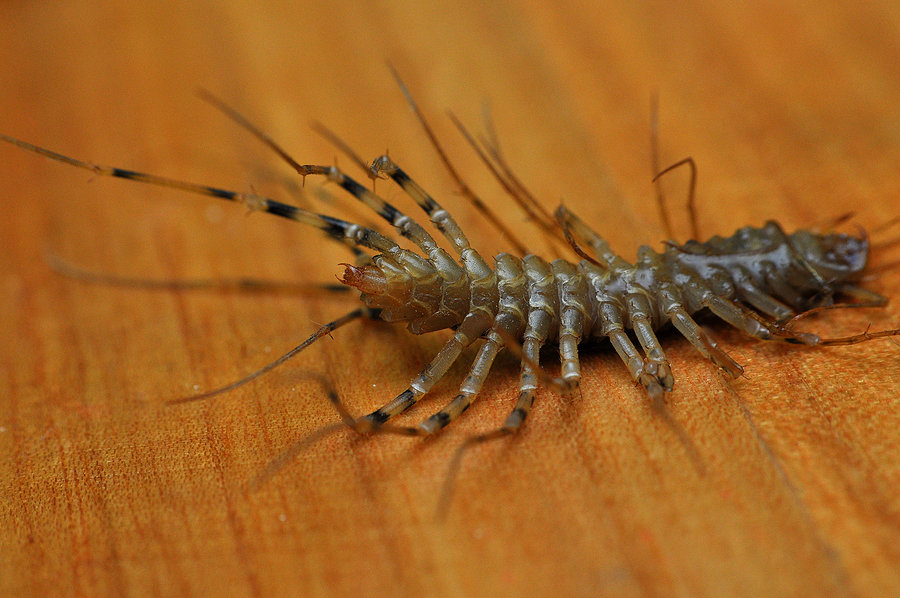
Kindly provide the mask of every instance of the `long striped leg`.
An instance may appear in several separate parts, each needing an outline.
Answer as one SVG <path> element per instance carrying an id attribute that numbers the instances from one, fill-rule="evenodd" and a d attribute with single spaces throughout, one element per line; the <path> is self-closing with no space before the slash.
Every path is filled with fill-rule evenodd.
<path id="1" fill-rule="evenodd" d="M 494 303 L 499 305 L 499 314 L 495 317 L 484 310 L 475 310 L 467 316 L 452 337 L 433 360 L 411 384 L 409 388 L 387 404 L 355 422 L 353 428 L 362 433 L 375 431 L 393 417 L 413 405 L 433 387 L 465 348 L 491 327 L 502 330 L 505 335 L 516 337 L 523 325 L 520 314 L 525 311 L 524 290 L 526 282 L 519 261 L 507 254 L 499 254 L 497 258 L 497 270 L 500 278 L 499 287 L 500 298 Z M 480 388 L 498 351 L 503 345 L 503 337 L 492 329 L 487 336 L 487 342 L 480 350 L 466 380 L 460 388 L 460 394 L 445 411 L 446 415 L 437 415 L 428 423 L 416 428 L 403 428 L 401 433 L 418 434 L 430 434 L 441 428 L 467 408 Z"/>
<path id="2" fill-rule="evenodd" d="M 477 354 L 464 381 L 459 388 L 459 392 L 450 403 L 414 428 L 421 435 L 433 435 L 452 422 L 471 406 L 482 386 L 497 355 L 503 346 L 503 339 L 495 332 L 490 332 Z"/>
<path id="3" fill-rule="evenodd" d="M 414 270 L 410 273 L 420 276 L 431 276 L 438 275 L 449 284 L 457 283 L 465 274 L 459 266 L 444 250 L 437 246 L 432 236 L 420 224 L 386 201 L 348 176 L 335 166 L 309 165 L 302 165 L 297 162 L 277 143 L 238 112 L 208 92 L 202 92 L 201 96 L 239 125 L 245 129 L 276 153 L 302 177 L 313 175 L 323 175 L 346 191 L 397 229 L 403 237 L 408 238 L 424 252 L 430 263 L 430 268 Z M 362 162 L 349 146 L 320 124 L 319 129 L 357 162 Z"/>
<path id="4" fill-rule="evenodd" d="M 388 424 L 389 420 L 413 406 L 444 376 L 451 365 L 456 361 L 463 349 L 477 338 L 460 338 L 458 331 L 444 346 L 435 357 L 411 383 L 409 387 L 392 400 L 369 414 L 360 418 L 353 418 L 341 405 L 335 404 L 346 423 L 360 434 L 377 433 L 395 433 L 405 435 L 425 435 L 432 434 L 441 428 L 467 408 L 471 401 L 462 406 L 465 401 L 464 395 L 474 398 L 490 368 L 496 352 L 486 348 L 491 346 L 488 342 L 481 348 L 460 393 L 446 410 L 453 410 L 453 415 L 436 414 L 428 421 L 435 420 L 426 426 L 426 421 L 418 427 L 395 426 Z"/>
<path id="5" fill-rule="evenodd" d="M 99 176 L 107 176 L 126 179 L 153 185 L 172 188 L 199 195 L 214 197 L 238 203 L 252 210 L 264 212 L 303 223 L 323 231 L 333 238 L 354 246 L 362 246 L 391 257 L 407 268 L 425 271 L 432 267 L 430 263 L 414 253 L 401 248 L 394 242 L 373 230 L 332 217 L 315 213 L 254 194 L 236 192 L 118 168 L 93 164 L 72 158 L 1 134 L 0 139 L 24 149 L 63 163 L 87 170 Z M 382 409 L 370 415 L 366 420 L 377 425 L 414 402 L 443 375 L 461 351 L 491 325 L 493 313 L 480 311 L 476 314 L 469 314 L 457 332 L 426 370 L 413 383 L 410 389 Z M 296 348 L 274 363 L 279 364 L 309 345 L 305 344 Z M 261 374 L 261 371 L 225 388 L 234 388 Z M 329 174 L 314 167 L 309 173 Z M 312 343 L 315 337 L 307 340 Z M 490 303 L 488 296 L 484 301 Z"/>
<path id="6" fill-rule="evenodd" d="M 508 339 L 516 340 L 525 326 L 524 315 L 529 305 L 526 299 L 527 283 L 525 273 L 519 260 L 507 254 L 499 254 L 497 258 L 497 271 L 499 279 L 499 311 L 488 334 L 484 345 L 480 348 L 467 376 L 460 388 L 459 393 L 446 407 L 417 426 L 420 433 L 428 435 L 435 433 L 447 425 L 466 410 L 474 400 L 488 374 L 493 361 Z"/>
<path id="7" fill-rule="evenodd" d="M 76 159 L 0 133 L 0 140 L 59 162 L 89 171 L 98 176 L 106 176 L 125 179 L 141 183 L 170 188 L 198 195 L 213 197 L 237 203 L 252 211 L 260 211 L 306 224 L 322 231 L 332 238 L 354 246 L 360 246 L 389 255 L 401 262 L 427 268 L 427 262 L 412 252 L 402 249 L 395 243 L 374 230 L 333 217 L 316 213 L 255 194 L 237 192 L 120 168 L 95 164 Z M 311 166 L 309 174 L 328 174 L 327 167 Z"/>
<path id="8" fill-rule="evenodd" d="M 385 154 L 373 160 L 371 168 L 373 172 L 382 173 L 394 180 L 426 213 L 431 221 L 451 244 L 465 266 L 470 278 L 478 279 L 491 276 L 492 271 L 485 261 L 471 246 L 463 231 L 450 213 L 445 209 L 403 170 Z"/>
<path id="9" fill-rule="evenodd" d="M 502 426 L 491 431 L 469 437 L 457 450 L 447 472 L 438 507 L 438 517 L 442 517 L 446 514 L 453 492 L 453 486 L 464 456 L 468 449 L 477 444 L 517 433 L 524 423 L 533 405 L 538 382 L 540 350 L 549 338 L 558 309 L 559 298 L 557 293 L 555 279 L 549 264 L 537 256 L 530 255 L 525 257 L 525 271 L 529 281 L 528 290 L 529 298 L 528 318 L 521 347 L 521 369 L 518 400 L 514 408 L 507 417 Z"/>
<path id="10" fill-rule="evenodd" d="M 460 193 L 505 237 L 510 241 L 517 252 L 521 255 L 525 255 L 529 252 L 501 219 L 480 199 L 465 182 L 451 162 L 417 104 L 413 98 L 411 93 L 393 66 L 388 65 L 396 81 L 414 114 L 425 132 L 428 138 L 448 172 L 457 184 Z M 372 172 L 374 177 L 379 174 L 377 170 Z"/>
<path id="11" fill-rule="evenodd" d="M 354 420 L 352 426 L 359 433 L 377 432 L 392 418 L 415 404 L 443 377 L 465 348 L 477 339 L 491 326 L 494 317 L 484 314 L 479 317 L 470 313 L 434 358 L 411 383 L 409 387 L 389 402 L 364 417 Z"/>
<path id="12" fill-rule="evenodd" d="M 353 427 L 360 433 L 365 433 L 374 431 L 400 413 L 411 407 L 421 399 L 446 373 L 462 352 L 464 348 L 473 342 L 477 336 L 473 338 L 462 335 L 457 331 L 447 342 L 433 359 L 411 383 L 409 387 L 392 400 L 369 414 L 357 420 Z"/>
<path id="13" fill-rule="evenodd" d="M 459 394 L 444 408 L 424 421 L 416 428 L 409 428 L 411 434 L 414 430 L 421 435 L 433 435 L 451 423 L 471 406 L 482 386 L 497 355 L 504 345 L 504 338 L 494 330 L 487 334 L 486 343 L 481 347 L 472 364 L 469 373 L 460 388 Z M 516 431 L 520 427 L 532 405 L 536 386 L 536 376 L 529 360 L 537 366 L 541 342 L 536 339 L 528 339 L 522 348 L 527 360 L 523 360 L 522 388 L 516 407 L 499 430 L 492 433 L 491 437 L 502 435 Z M 521 322 L 516 322 L 512 316 L 506 325 L 498 323 L 505 331 L 506 335 L 513 336 L 517 328 L 521 328 Z"/>
<path id="14" fill-rule="evenodd" d="M 369 432 L 381 428 L 390 432 L 384 425 L 391 418 L 415 404 L 446 372 L 464 348 L 486 329 L 495 315 L 493 306 L 496 302 L 495 273 L 471 246 L 452 216 L 447 212 L 417 184 L 385 157 L 374 162 L 392 171 L 388 174 L 425 209 L 432 221 L 451 242 L 461 257 L 467 272 L 472 293 L 471 309 L 455 335 L 407 389 L 393 400 L 370 414 L 353 422 L 353 428 L 360 432 Z M 303 177 L 313 174 L 325 175 L 397 228 L 403 236 L 409 238 L 429 256 L 429 262 L 448 284 L 461 282 L 463 273 L 455 261 L 438 247 L 429 233 L 413 220 L 335 167 L 300 165 L 294 161 L 273 141 L 230 107 L 210 96 L 210 101 L 236 122 L 247 129 L 282 157 Z M 358 161 L 350 148 L 326 129 L 320 128 Z M 373 172 L 378 173 L 373 164 Z"/>

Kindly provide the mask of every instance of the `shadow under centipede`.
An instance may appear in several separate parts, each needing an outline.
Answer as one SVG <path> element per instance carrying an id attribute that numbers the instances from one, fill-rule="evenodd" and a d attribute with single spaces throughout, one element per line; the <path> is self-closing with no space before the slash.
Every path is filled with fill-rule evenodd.
<path id="1" fill-rule="evenodd" d="M 294 461 L 297 457 L 329 435 L 348 429 L 341 421 L 321 428 L 294 442 L 268 461 L 264 468 L 246 483 L 245 490 L 249 493 L 257 492 L 273 478 Z"/>
<path id="2" fill-rule="evenodd" d="M 257 492 L 271 480 L 294 462 L 298 457 L 329 436 L 336 434 L 345 433 L 350 436 L 349 441 L 355 446 L 373 441 L 374 437 L 397 436 L 386 431 L 367 434 L 359 434 L 344 421 L 337 421 L 312 431 L 288 445 L 268 461 L 261 471 L 246 483 L 245 490 L 249 493 Z M 321 389 L 320 395 L 323 399 L 330 394 L 336 394 L 335 386 L 329 376 L 316 372 L 304 372 L 299 377 L 303 379 L 308 379 L 317 383 Z M 412 451 L 422 451 L 433 445 L 441 435 L 433 435 L 424 437 L 415 437 L 407 440 L 412 443 Z M 340 414 L 334 410 L 335 417 L 339 418 Z"/>
<path id="3" fill-rule="evenodd" d="M 651 403 L 652 411 L 673 434 L 684 450 L 699 476 L 705 476 L 707 472 L 707 467 L 696 444 L 687 432 L 685 428 L 674 418 L 671 412 L 663 401 Z"/>
<path id="4" fill-rule="evenodd" d="M 837 549 L 826 540 L 802 495 L 792 480 L 784 466 L 782 461 L 757 425 L 751 409 L 731 383 L 724 375 L 720 374 L 722 384 L 737 406 L 757 444 L 797 510 L 803 525 L 812 536 L 818 550 L 826 562 L 830 563 L 835 582 L 849 595 L 850 584 L 847 569 Z"/>

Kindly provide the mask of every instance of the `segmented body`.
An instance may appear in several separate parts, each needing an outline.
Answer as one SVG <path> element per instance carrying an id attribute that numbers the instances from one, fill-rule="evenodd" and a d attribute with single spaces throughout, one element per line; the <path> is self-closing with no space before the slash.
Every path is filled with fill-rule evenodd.
<path id="1" fill-rule="evenodd" d="M 348 266 L 343 281 L 363 291 L 363 300 L 389 321 L 408 321 L 409 330 L 418 334 L 443 326 L 456 328 L 453 339 L 397 399 L 364 419 L 378 426 L 413 404 L 441 378 L 463 348 L 482 335 L 486 337 L 457 396 L 448 406 L 419 425 L 416 432 L 430 434 L 454 420 L 474 399 L 506 337 L 521 340 L 523 357 L 519 404 L 503 426 L 509 431 L 521 425 L 533 401 L 538 382 L 534 371 L 543 345 L 558 345 L 562 380 L 571 387 L 580 381 L 578 344 L 607 337 L 632 376 L 655 401 L 673 389 L 674 377 L 654 331 L 670 323 L 702 354 L 733 377 L 743 371 L 695 322 L 691 315 L 705 308 L 742 331 L 761 339 L 781 338 L 808 344 L 821 344 L 819 337 L 807 333 L 791 334 L 778 324 L 796 313 L 831 300 L 836 293 L 857 291 L 852 282 L 866 264 L 868 240 L 841 234 L 817 235 L 802 230 L 789 235 L 774 221 L 761 228 L 744 227 L 728 238 L 715 237 L 704 243 L 670 244 L 662 254 L 641 246 L 635 265 L 624 260 L 570 212 L 565 215 L 575 234 L 588 243 L 598 259 L 574 263 L 560 258 L 550 263 L 533 254 L 520 258 L 504 253 L 495 257 L 496 270 L 492 271 L 478 258 L 478 269 L 467 276 L 463 268 L 427 268 L 421 273 L 403 266 L 401 260 L 382 255 L 363 267 Z M 638 341 L 639 351 L 632 342 L 629 330 Z"/>
<path id="2" fill-rule="evenodd" d="M 758 339 L 779 339 L 812 345 L 845 344 L 898 334 L 897 329 L 838 339 L 821 339 L 812 334 L 794 333 L 786 322 L 799 311 L 830 304 L 837 293 L 864 298 L 870 304 L 884 304 L 887 299 L 854 285 L 866 265 L 869 246 L 866 237 L 798 231 L 788 235 L 775 221 L 760 228 L 742 228 L 730 237 L 668 245 L 662 253 L 641 246 L 634 265 L 615 254 L 606 242 L 575 215 L 560 206 L 556 217 L 576 251 L 587 258 L 575 263 L 560 258 L 549 263 L 537 255 L 497 254 L 493 268 L 471 245 L 452 216 L 386 155 L 369 165 L 370 176 L 392 178 L 422 209 L 451 246 L 455 256 L 441 248 L 423 226 L 334 166 L 301 165 L 234 111 L 212 98 L 207 98 L 281 155 L 301 176 L 324 175 L 376 213 L 419 248 L 409 251 L 373 229 L 253 194 L 236 192 L 85 162 L 3 135 L 0 139 L 19 147 L 100 175 L 123 178 L 237 202 L 252 210 L 261 211 L 309 225 L 352 248 L 357 262 L 345 268 L 342 282 L 360 290 L 366 306 L 329 323 L 277 361 L 232 385 L 187 399 L 203 398 L 236 387 L 275 367 L 335 329 L 360 317 L 378 317 L 391 322 L 406 322 L 411 333 L 420 334 L 448 328 L 454 331 L 438 353 L 397 397 L 363 418 L 352 418 L 336 396 L 330 396 L 347 424 L 360 432 L 382 431 L 418 435 L 432 435 L 458 417 L 474 401 L 498 353 L 507 345 L 521 351 L 521 372 L 518 402 L 496 435 L 518 431 L 533 404 L 541 376 L 539 361 L 542 347 L 558 346 L 561 374 L 556 387 L 573 388 L 580 379 L 579 344 L 606 337 L 632 376 L 656 402 L 673 389 L 675 380 L 655 331 L 670 323 L 704 356 L 733 377 L 743 370 L 695 322 L 692 315 L 704 309 Z M 484 339 L 453 401 L 415 427 L 394 426 L 388 421 L 416 403 L 442 378 L 466 347 Z M 575 241 L 587 243 L 592 255 L 583 254 Z M 504 183 L 519 184 L 509 172 Z"/>

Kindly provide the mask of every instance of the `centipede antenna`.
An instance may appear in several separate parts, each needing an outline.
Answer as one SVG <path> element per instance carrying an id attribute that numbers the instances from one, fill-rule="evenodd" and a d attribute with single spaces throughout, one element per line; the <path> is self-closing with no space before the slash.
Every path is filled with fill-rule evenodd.
<path id="1" fill-rule="evenodd" d="M 691 229 L 692 238 L 698 241 L 700 235 L 695 203 L 695 195 L 697 176 L 697 169 L 695 161 L 690 156 L 673 164 L 659 172 L 653 177 L 652 182 L 656 183 L 662 176 L 683 165 L 688 164 L 691 170 L 687 207 Z"/>
<path id="2" fill-rule="evenodd" d="M 651 161 L 651 177 L 660 171 L 659 142 L 659 132 L 658 128 L 659 110 L 659 102 L 658 93 L 655 92 L 651 94 L 650 103 L 650 139 Z M 674 239 L 674 233 L 671 221 L 666 205 L 666 200 L 661 181 L 656 177 L 653 179 L 657 203 L 662 224 L 668 239 Z"/>
<path id="3" fill-rule="evenodd" d="M 508 227 L 467 184 L 450 160 L 433 130 L 397 71 L 392 64 L 388 63 L 389 68 L 415 116 L 438 155 L 440 160 L 456 184 L 460 193 L 509 241 L 520 255 L 525 255 L 529 252 L 525 246 Z"/>
<path id="4" fill-rule="evenodd" d="M 333 321 L 322 326 L 302 343 L 262 368 L 234 382 L 210 391 L 185 397 L 170 400 L 165 403 L 169 405 L 182 404 L 207 399 L 228 392 L 246 384 L 281 365 L 320 339 L 328 335 L 335 330 L 355 320 L 365 317 L 374 318 L 377 314 L 377 310 L 372 310 L 368 308 L 358 308 Z"/>

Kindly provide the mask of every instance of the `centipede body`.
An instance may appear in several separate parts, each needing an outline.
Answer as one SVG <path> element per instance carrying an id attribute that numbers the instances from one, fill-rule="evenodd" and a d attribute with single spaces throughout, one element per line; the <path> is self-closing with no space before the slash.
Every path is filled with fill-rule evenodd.
<path id="1" fill-rule="evenodd" d="M 607 339 L 631 376 L 653 402 L 661 402 L 677 382 L 656 331 L 670 325 L 703 356 L 733 379 L 744 371 L 693 318 L 703 310 L 755 338 L 815 346 L 850 344 L 899 334 L 897 329 L 830 339 L 794 330 L 794 320 L 811 310 L 833 307 L 840 297 L 855 299 L 855 304 L 882 306 L 888 299 L 860 286 L 869 254 L 868 236 L 832 232 L 786 231 L 774 220 L 760 227 L 742 227 L 731 236 L 684 243 L 669 242 L 661 252 L 642 246 L 633 264 L 616 254 L 605 240 L 575 214 L 562 206 L 556 212 L 557 234 L 566 238 L 582 260 L 545 259 L 537 255 L 496 254 L 492 265 L 474 249 L 454 217 L 411 176 L 386 154 L 365 165 L 371 178 L 389 178 L 419 206 L 453 251 L 444 250 L 427 228 L 334 165 L 302 165 L 230 107 L 208 94 L 206 98 L 278 153 L 302 177 L 323 176 L 388 223 L 417 249 L 405 249 L 388 235 L 329 214 L 321 214 L 252 193 L 244 193 L 86 162 L 1 134 L 0 139 L 21 148 L 100 175 L 171 188 L 241 204 L 249 210 L 263 212 L 309 226 L 350 247 L 355 263 L 346 265 L 340 282 L 361 292 L 362 306 L 319 328 L 310 338 L 265 368 L 223 388 L 185 399 L 194 400 L 232 389 L 272 369 L 340 327 L 363 317 L 403 323 L 413 335 L 452 329 L 450 338 L 403 392 L 362 418 L 353 417 L 337 396 L 330 396 L 345 422 L 359 432 L 385 432 L 432 436 L 460 416 L 474 402 L 499 352 L 509 346 L 522 358 L 517 403 L 496 434 L 514 433 L 522 426 L 535 400 L 542 379 L 541 350 L 554 345 L 559 353 L 560 373 L 549 385 L 566 391 L 577 387 L 581 376 L 579 349 L 583 343 Z M 426 396 L 469 346 L 482 341 L 456 396 L 446 406 L 413 427 L 395 425 L 390 421 Z M 495 144 L 475 142 L 460 123 L 456 123 L 507 190 L 549 230 L 549 219 L 504 161 Z M 461 183 L 401 81 L 403 91 L 455 179 Z M 469 197 L 478 207 L 481 200 L 468 190 Z M 491 214 L 482 201 L 480 210 Z"/>

